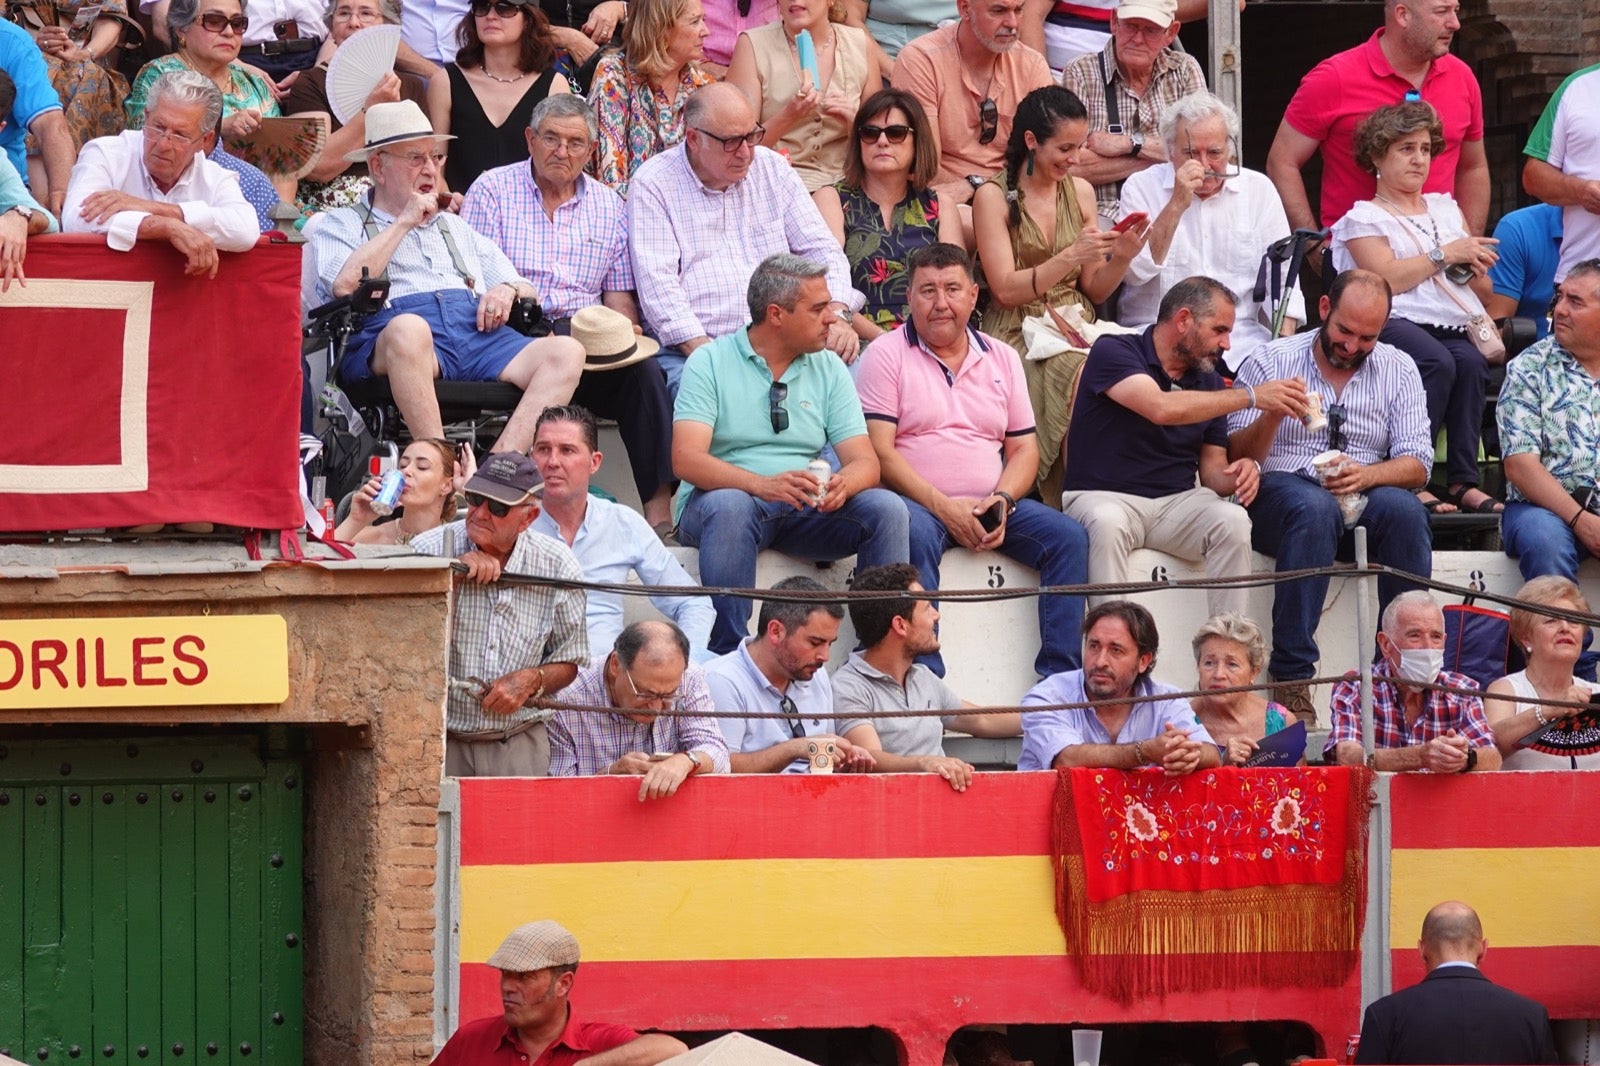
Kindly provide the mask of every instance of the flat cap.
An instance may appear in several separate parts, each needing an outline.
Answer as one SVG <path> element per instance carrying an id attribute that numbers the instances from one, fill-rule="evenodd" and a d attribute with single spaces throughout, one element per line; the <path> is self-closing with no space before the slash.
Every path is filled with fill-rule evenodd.
<path id="1" fill-rule="evenodd" d="M 508 972 L 530 972 L 559 966 L 574 965 L 579 962 L 579 945 L 574 935 L 554 920 L 542 920 L 523 925 L 512 931 L 486 962 L 489 966 Z"/>

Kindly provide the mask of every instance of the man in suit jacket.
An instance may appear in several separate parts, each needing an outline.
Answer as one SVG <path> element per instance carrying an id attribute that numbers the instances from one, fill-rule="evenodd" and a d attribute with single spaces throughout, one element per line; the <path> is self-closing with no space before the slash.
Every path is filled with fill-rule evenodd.
<path id="1" fill-rule="evenodd" d="M 1477 913 L 1463 903 L 1451 901 L 1436 905 L 1425 918 L 1418 949 L 1429 972 L 1421 983 L 1375 1001 L 1366 1009 L 1356 1063 L 1399 1065 L 1444 1063 L 1551 1064 L 1558 1062 L 1547 1012 L 1542 1005 L 1493 984 L 1477 969 L 1488 949 Z"/>

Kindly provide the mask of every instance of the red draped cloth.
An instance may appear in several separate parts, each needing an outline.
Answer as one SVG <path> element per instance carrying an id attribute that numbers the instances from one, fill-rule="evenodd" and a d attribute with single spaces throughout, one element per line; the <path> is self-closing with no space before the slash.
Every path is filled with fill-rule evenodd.
<path id="1" fill-rule="evenodd" d="M 1155 768 L 1131 772 L 1090 768 L 1059 770 L 1051 830 L 1058 918 L 1086 988 L 1126 1001 L 1148 995 L 1279 983 L 1330 986 L 1344 982 L 1358 958 L 1365 907 L 1367 822 L 1373 773 L 1365 768 L 1319 767 L 1290 769 L 1216 770 L 1171 779 Z"/>
<path id="2" fill-rule="evenodd" d="M 27 286 L 12 284 L 0 301 L 0 531 L 44 531 L 197 521 L 260 529 L 295 529 L 303 523 L 298 486 L 298 444 L 301 373 L 299 330 L 300 247 L 266 242 L 243 254 L 223 254 L 216 279 L 185 277 L 183 257 L 164 242 L 141 242 L 129 253 L 111 251 L 100 236 L 31 238 L 26 258 Z"/>

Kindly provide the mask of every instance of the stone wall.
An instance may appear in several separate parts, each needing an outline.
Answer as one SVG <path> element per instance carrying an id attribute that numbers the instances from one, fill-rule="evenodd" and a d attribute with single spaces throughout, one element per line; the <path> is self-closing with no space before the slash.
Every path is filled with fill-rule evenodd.
<path id="1" fill-rule="evenodd" d="M 288 621 L 290 698 L 279 706 L 0 711 L 0 729 L 48 725 L 48 736 L 107 736 L 132 727 L 169 726 L 180 732 L 270 726 L 306 749 L 305 926 L 305 1062 L 355 1066 L 428 1061 L 433 1055 L 435 852 L 443 745 L 442 705 L 448 630 L 448 571 L 432 563 L 387 570 L 359 567 L 284 566 L 250 572 L 212 565 L 211 572 L 148 572 L 72 572 L 68 552 L 28 561 L 9 548 L 0 564 L 13 579 L 0 581 L 0 616 L 7 619 L 208 614 L 279 614 Z M 48 580 L 14 579 L 30 571 Z"/>

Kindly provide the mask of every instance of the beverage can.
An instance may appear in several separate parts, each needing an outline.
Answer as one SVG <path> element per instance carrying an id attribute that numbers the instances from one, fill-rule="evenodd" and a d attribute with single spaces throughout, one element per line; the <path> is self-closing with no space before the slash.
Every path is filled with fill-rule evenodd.
<path id="1" fill-rule="evenodd" d="M 818 457 L 807 464 L 806 471 L 817 481 L 817 488 L 814 498 L 814 504 L 821 504 L 827 492 L 827 485 L 833 474 L 832 468 L 828 462 Z"/>
<path id="2" fill-rule="evenodd" d="M 392 514 L 398 505 L 404 486 L 404 476 L 399 470 L 393 470 L 383 475 L 379 490 L 371 505 L 375 514 L 382 517 Z"/>

